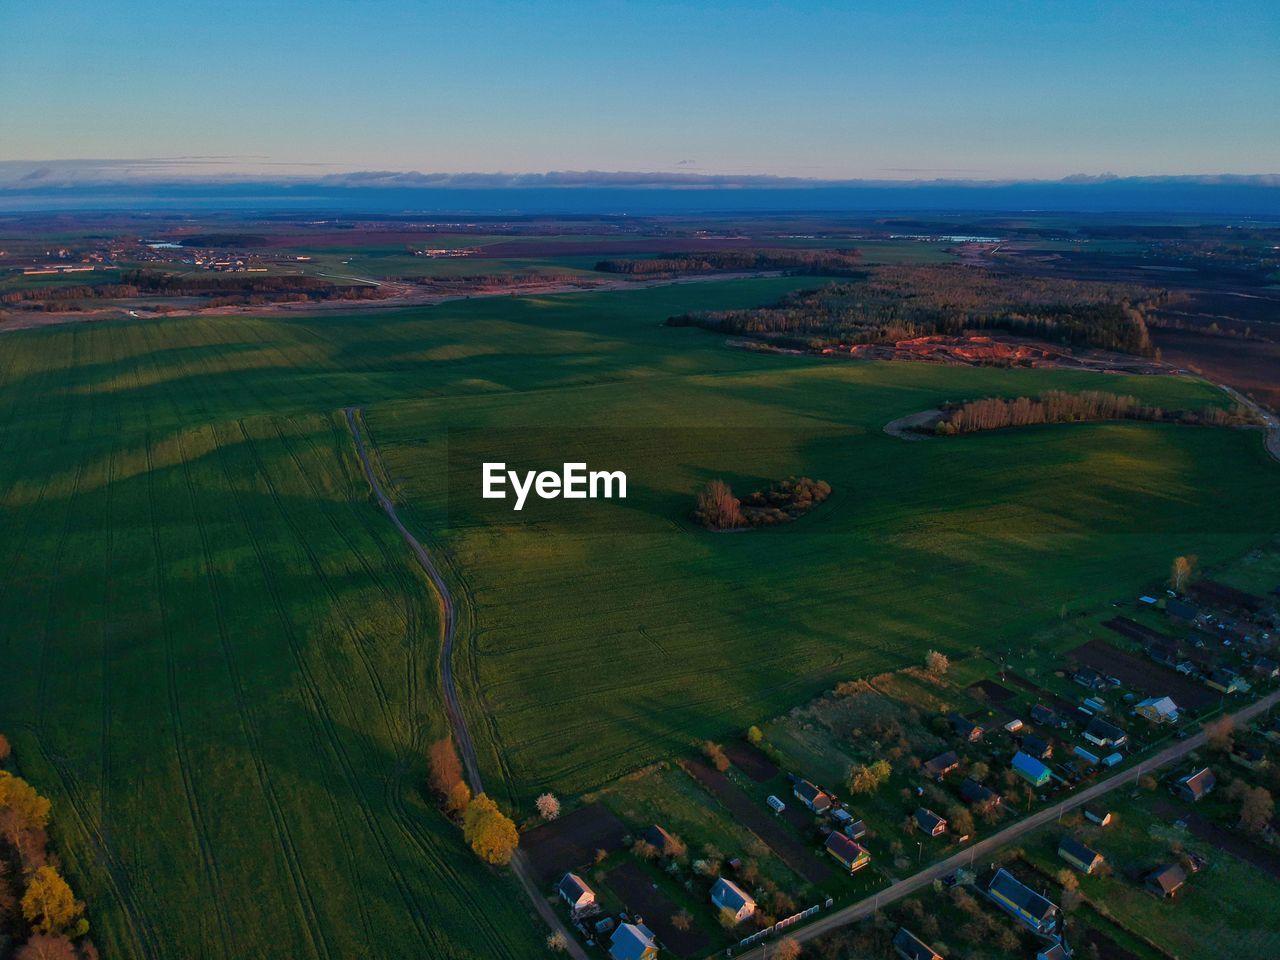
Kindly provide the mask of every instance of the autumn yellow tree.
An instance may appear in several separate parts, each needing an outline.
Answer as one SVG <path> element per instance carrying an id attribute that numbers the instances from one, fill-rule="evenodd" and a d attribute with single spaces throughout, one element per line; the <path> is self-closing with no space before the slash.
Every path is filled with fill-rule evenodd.
<path id="1" fill-rule="evenodd" d="M 60 934 L 71 928 L 83 912 L 84 905 L 75 899 L 69 886 L 54 867 L 47 865 L 35 869 L 27 883 L 27 888 L 21 902 L 23 916 L 39 933 Z"/>
<path id="2" fill-rule="evenodd" d="M 504 814 L 486 794 L 481 793 L 474 798 L 468 806 L 464 815 L 464 837 L 476 853 L 486 862 L 494 864 L 507 864 L 518 846 L 519 836 L 514 822 Z"/>
<path id="3" fill-rule="evenodd" d="M 1194 555 L 1177 556 L 1173 561 L 1171 569 L 1170 582 L 1174 590 L 1180 594 L 1184 591 L 1190 580 L 1197 563 L 1197 559 Z"/>
<path id="4" fill-rule="evenodd" d="M 6 771 L 0 770 L 0 807 L 12 811 L 19 819 L 24 827 L 31 829 L 42 829 L 47 825 L 51 806 L 50 801 L 39 795 L 31 785 L 21 778 L 13 775 Z"/>
<path id="5" fill-rule="evenodd" d="M 471 791 L 467 784 L 459 780 L 453 784 L 446 796 L 444 806 L 447 813 L 451 816 L 461 815 L 467 808 L 471 800 Z"/>

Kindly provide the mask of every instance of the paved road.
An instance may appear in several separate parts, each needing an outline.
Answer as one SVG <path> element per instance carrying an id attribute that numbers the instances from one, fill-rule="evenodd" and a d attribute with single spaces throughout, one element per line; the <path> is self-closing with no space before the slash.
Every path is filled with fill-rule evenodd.
<path id="1" fill-rule="evenodd" d="M 459 703 L 452 666 L 456 620 L 456 608 L 445 579 L 422 544 L 408 529 L 399 517 L 393 502 L 384 490 L 374 470 L 363 437 L 356 408 L 346 408 L 345 415 L 365 477 L 379 505 L 387 515 L 432 583 L 440 600 L 442 611 L 443 640 L 440 656 L 440 668 L 447 718 L 464 766 L 469 784 L 474 794 L 483 793 L 483 785 L 474 744 Z M 568 942 L 568 954 L 576 960 L 590 960 L 587 954 L 544 897 L 527 859 L 521 850 L 512 859 L 512 869 L 533 906 L 551 930 L 562 933 Z"/>
<path id="2" fill-rule="evenodd" d="M 878 894 L 824 915 L 805 927 L 790 931 L 786 935 L 802 943 L 869 916 L 880 908 L 910 895 L 958 869 L 987 859 L 989 855 L 1023 835 L 1050 822 L 1069 810 L 1136 780 L 1143 774 L 1180 758 L 1204 744 L 1207 736 L 1203 730 L 1182 741 L 1178 741 L 1132 768 L 1074 793 L 1062 801 L 1028 816 L 1007 828 L 912 876 L 896 882 Z M 1280 702 L 1280 691 L 1275 691 L 1264 698 L 1237 711 L 1233 716 L 1240 725 Z M 776 941 L 753 948 L 740 955 L 741 960 L 763 960 Z"/>

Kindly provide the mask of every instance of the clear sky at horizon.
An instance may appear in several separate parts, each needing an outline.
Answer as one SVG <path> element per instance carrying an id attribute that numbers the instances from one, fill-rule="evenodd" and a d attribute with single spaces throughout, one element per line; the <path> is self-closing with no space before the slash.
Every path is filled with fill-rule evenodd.
<path id="1" fill-rule="evenodd" d="M 0 5 L 0 160 L 211 157 L 226 171 L 268 171 L 312 163 L 317 173 L 356 170 L 480 171 L 629 170 L 884 178 L 1060 177 L 1072 174 L 1280 173 L 1280 1 L 1233 2 L 988 2 L 700 3 L 455 3 L 327 0 L 195 4 L 74 0 Z"/>

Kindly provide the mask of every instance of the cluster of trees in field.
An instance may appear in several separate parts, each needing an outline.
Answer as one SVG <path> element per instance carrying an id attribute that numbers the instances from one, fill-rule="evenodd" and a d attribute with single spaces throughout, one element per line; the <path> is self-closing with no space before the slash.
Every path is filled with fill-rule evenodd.
<path id="1" fill-rule="evenodd" d="M 1043 424 L 1111 420 L 1133 420 L 1219 426 L 1233 426 L 1255 422 L 1256 417 L 1246 408 L 1237 404 L 1233 408 L 1209 407 L 1197 410 L 1171 410 L 1142 403 L 1134 397 L 1098 391 L 1067 392 L 1063 391 L 1048 391 L 1036 397 L 986 398 L 946 406 L 934 429 L 937 434 L 945 436 L 1011 427 Z"/>
<path id="2" fill-rule="evenodd" d="M 505 289 L 509 287 L 536 284 L 560 284 L 583 283 L 582 275 L 557 272 L 541 272 L 499 273 L 469 274 L 454 276 L 425 277 L 420 275 L 401 277 L 401 281 L 427 285 L 433 288 L 441 288 L 448 291 L 457 290 L 464 293 L 474 290 Z"/>
<path id="3" fill-rule="evenodd" d="M 122 272 L 119 282 L 19 289 L 0 293 L 0 303 L 26 306 L 30 309 L 65 309 L 67 305 L 80 301 L 90 300 L 185 296 L 210 298 L 205 305 L 212 306 L 349 299 L 372 300 L 385 298 L 389 294 L 381 288 L 363 284 L 338 284 L 322 278 L 296 275 L 249 275 L 245 274 L 187 275 L 144 270 Z"/>
<path id="4" fill-rule="evenodd" d="M 740 501 L 726 482 L 718 479 L 710 481 L 698 494 L 692 518 L 708 529 L 723 530 L 776 525 L 794 520 L 825 500 L 831 493 L 831 486 L 824 481 L 817 481 L 807 477 L 791 477 L 774 484 L 766 490 L 754 492 Z"/>
<path id="5" fill-rule="evenodd" d="M 25 780 L 6 769 L 0 769 L 0 943 L 21 944 L 12 955 L 18 960 L 97 960 L 97 950 L 87 936 L 89 925 L 84 915 L 85 904 L 77 900 L 61 873 L 57 855 L 49 849 L 48 826 L 52 804 Z M 10 760 L 10 745 L 6 738 L 0 735 L 0 764 Z"/>
<path id="6" fill-rule="evenodd" d="M 447 815 L 462 826 L 464 838 L 478 856 L 487 863 L 504 865 L 509 863 L 518 845 L 519 837 L 515 823 L 484 792 L 473 797 L 463 777 L 463 769 L 451 737 L 447 736 L 432 743 L 429 752 L 429 785 Z M 551 819 L 559 813 L 559 802 L 549 795 L 539 798 L 539 808 L 545 818 Z"/>
<path id="7" fill-rule="evenodd" d="M 788 293 L 775 303 L 757 308 L 687 314 L 668 319 L 668 325 L 700 327 L 726 333 L 759 338 L 802 349 L 821 349 L 832 345 L 889 342 L 929 335 L 960 335 L 968 332 L 996 331 L 1083 347 L 1094 347 L 1147 356 L 1153 353 L 1146 320 L 1167 296 L 1165 292 L 1137 286 L 1065 279 L 1026 277 L 948 264 L 923 266 L 884 266 L 867 268 L 865 278 Z"/>
<path id="8" fill-rule="evenodd" d="M 861 276 L 864 272 L 859 266 L 860 252 L 856 250 L 803 250 L 771 249 L 767 250 L 726 250 L 662 255 L 651 258 L 606 259 L 597 262 L 595 269 L 602 272 L 649 277 L 696 273 L 758 271 L 782 271 L 798 275 Z"/>

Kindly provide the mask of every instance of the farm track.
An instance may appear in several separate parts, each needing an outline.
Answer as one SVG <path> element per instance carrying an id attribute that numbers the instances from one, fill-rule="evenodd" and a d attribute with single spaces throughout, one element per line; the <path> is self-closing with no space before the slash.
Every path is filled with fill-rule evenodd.
<path id="1" fill-rule="evenodd" d="M 879 893 L 820 917 L 812 923 L 787 935 L 803 943 L 869 916 L 889 904 L 904 898 L 962 867 L 967 867 L 979 856 L 985 858 L 1000 848 L 1031 831 L 1051 822 L 1062 814 L 1127 784 L 1135 783 L 1140 776 L 1174 761 L 1203 746 L 1207 740 L 1207 733 L 1203 729 L 1185 740 L 1177 742 L 1130 769 L 1098 782 L 1020 820 L 1006 828 L 906 878 L 897 881 Z M 1280 691 L 1276 691 L 1244 707 L 1232 715 L 1237 727 L 1280 702 Z M 765 943 L 741 955 L 741 960 L 767 960 L 769 944 Z"/>
<path id="2" fill-rule="evenodd" d="M 393 776 L 386 781 L 384 793 L 388 808 L 406 842 L 412 845 L 435 869 L 438 874 L 452 881 L 459 880 L 456 872 L 433 848 L 406 807 L 403 799 L 407 786 L 406 780 L 410 765 L 409 753 L 418 743 L 414 727 L 412 701 L 409 707 L 403 734 L 399 734 L 380 676 L 361 646 L 364 640 L 326 579 L 326 584 L 336 609 L 340 611 L 351 639 L 380 694 L 379 699 L 390 739 L 396 746 L 396 761 Z M 315 498 L 323 500 L 323 492 L 317 488 L 310 474 L 294 452 L 277 421 L 272 420 L 283 447 L 289 454 L 300 475 L 305 478 Z M 351 553 L 358 557 L 367 575 L 374 580 L 378 578 L 341 524 L 329 515 L 329 525 Z M 479 922 L 487 929 L 492 943 L 498 940 L 497 932 L 487 918 L 482 917 Z M 401 596 L 413 596 L 411 585 L 405 583 Z M 406 631 L 412 629 L 407 616 L 404 622 Z M 307 550 L 315 564 L 319 561 Z M 397 564 L 390 564 L 388 569 L 396 569 Z M 416 649 L 416 644 L 410 644 L 410 651 Z M 317 565 L 317 575 L 324 578 Z M 375 542 L 382 543 L 375 535 Z"/>
<path id="3" fill-rule="evenodd" d="M 344 412 L 365 477 L 376 500 L 396 528 L 435 588 L 441 606 L 443 639 L 440 656 L 440 678 L 445 697 L 445 706 L 449 725 L 459 749 L 471 788 L 475 794 L 484 792 L 477 754 L 458 699 L 452 667 L 456 620 L 456 609 L 446 581 L 424 547 L 400 520 L 394 504 L 384 490 L 371 461 L 358 421 L 358 409 L 347 407 Z M 568 954 L 576 960 L 589 960 L 588 955 L 542 895 L 530 864 L 522 851 L 517 850 L 511 861 L 511 867 L 534 908 L 553 931 L 562 933 L 568 944 Z"/>

